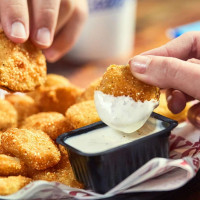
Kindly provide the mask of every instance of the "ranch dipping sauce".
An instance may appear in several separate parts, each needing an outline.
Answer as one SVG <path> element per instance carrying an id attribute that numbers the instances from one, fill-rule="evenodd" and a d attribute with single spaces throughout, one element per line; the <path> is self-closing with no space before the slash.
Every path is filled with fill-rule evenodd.
<path id="1" fill-rule="evenodd" d="M 73 136 L 65 140 L 65 143 L 74 148 L 82 152 L 87 153 L 98 153 L 129 143 L 138 139 L 163 130 L 165 128 L 161 121 L 158 120 L 150 117 L 144 125 L 138 130 L 132 133 L 128 134 L 116 130 L 111 128 L 108 126 L 96 129 L 89 132 L 85 133 L 75 136 Z"/>

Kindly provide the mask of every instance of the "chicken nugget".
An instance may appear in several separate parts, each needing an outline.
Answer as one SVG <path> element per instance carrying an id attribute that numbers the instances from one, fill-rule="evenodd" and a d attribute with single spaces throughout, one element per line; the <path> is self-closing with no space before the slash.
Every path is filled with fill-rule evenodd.
<path id="1" fill-rule="evenodd" d="M 40 87 L 34 91 L 27 94 L 30 96 L 34 99 L 40 110 L 40 111 L 45 112 L 52 111 L 59 112 L 63 114 L 64 114 L 67 109 L 76 102 L 76 98 L 81 94 L 82 90 L 82 89 L 79 88 L 70 83 L 69 80 L 62 76 L 54 74 L 51 74 L 47 75 L 47 80 L 44 85 Z"/>
<path id="2" fill-rule="evenodd" d="M 65 132 L 71 131 L 73 128 L 69 123 L 65 117 L 60 113 L 54 112 L 40 112 L 42 113 L 35 114 L 26 118 L 23 122 L 21 126 L 21 128 L 26 129 L 37 129 L 42 131 L 46 133 L 54 140 L 60 135 Z"/>
<path id="3" fill-rule="evenodd" d="M 80 96 L 77 97 L 76 103 L 77 103 L 89 100 L 94 100 L 94 92 L 99 84 L 100 84 L 100 82 L 102 78 L 101 77 L 97 79 L 90 84 L 80 95 Z"/>
<path id="4" fill-rule="evenodd" d="M 0 86 L 9 90 L 14 91 L 18 91 L 22 92 L 31 91 L 35 89 L 36 87 L 41 85 L 45 82 L 46 78 L 46 63 L 45 58 L 41 51 L 29 41 L 22 44 L 18 44 L 14 43 L 8 39 L 2 31 L 0 33 L 0 53 L 1 51 L 0 58 Z"/>
<path id="5" fill-rule="evenodd" d="M 39 180 L 54 181 L 64 184 L 70 187 L 79 188 L 83 188 L 83 185 L 76 180 L 71 167 L 70 163 L 68 159 L 68 156 L 64 155 L 62 155 L 62 157 L 59 163 L 55 166 L 51 168 L 44 170 L 40 171 L 36 170 L 32 171 L 30 175 L 29 176 L 34 180 Z"/>
<path id="6" fill-rule="evenodd" d="M 41 111 L 44 112 L 52 111 L 59 112 L 63 114 L 64 114 L 67 109 L 76 102 L 76 99 L 79 94 L 80 94 L 81 90 L 73 86 L 67 86 L 69 87 L 64 86 L 60 87 L 61 86 L 57 86 L 55 87 L 42 87 L 36 91 L 36 92 L 33 98 L 35 99 L 36 103 Z"/>
<path id="7" fill-rule="evenodd" d="M 188 111 L 192 104 L 189 101 L 186 105 L 185 109 L 181 112 L 177 114 L 173 114 L 168 108 L 167 104 L 166 95 L 163 91 L 160 96 L 160 101 L 159 106 L 153 111 L 159 114 L 163 115 L 167 117 L 175 120 L 179 122 L 182 122 L 186 120 L 187 119 L 187 115 Z"/>
<path id="8" fill-rule="evenodd" d="M 7 156 L 9 155 L 0 154 L 0 176 L 5 176 L 22 175 L 26 175 L 27 171 L 27 168 L 24 163 L 17 158 L 15 157 Z"/>
<path id="9" fill-rule="evenodd" d="M 7 129 L 7 128 L 16 127 L 17 125 L 17 112 L 16 110 L 11 103 L 5 100 L 0 99 L 0 130 Z"/>
<path id="10" fill-rule="evenodd" d="M 45 83 L 44 85 L 45 87 L 64 86 L 68 86 L 72 85 L 68 79 L 63 76 L 55 74 L 47 74 L 47 78 Z"/>
<path id="11" fill-rule="evenodd" d="M 66 117 L 70 124 L 76 129 L 93 123 L 100 121 L 100 119 L 96 110 L 95 105 L 93 100 L 89 100 L 79 103 L 75 104 L 69 108 L 66 112 Z"/>
<path id="12" fill-rule="evenodd" d="M 23 176 L 10 176 L 8 177 L 0 177 L 0 195 L 8 195 L 12 194 L 16 192 L 31 182 L 31 179 Z"/>
<path id="13" fill-rule="evenodd" d="M 8 152 L 14 155 L 24 162 L 28 166 L 34 168 L 32 169 L 42 170 L 46 169 L 55 165 L 59 162 L 61 156 L 59 151 L 56 145 L 55 144 L 47 134 L 42 131 L 38 130 L 30 130 L 14 128 L 11 128 L 4 132 L 1 137 L 1 142 L 4 149 Z"/>
<path id="14" fill-rule="evenodd" d="M 24 95 L 23 96 L 15 94 L 7 94 L 5 97 L 5 99 L 11 103 L 15 108 L 17 110 L 18 116 L 18 125 L 21 124 L 22 121 L 29 116 L 35 114 L 39 112 L 39 108 L 37 106 L 35 102 L 30 96 Z"/>
<path id="15" fill-rule="evenodd" d="M 107 68 L 107 70 L 104 74 L 100 83 L 97 87 L 95 93 L 95 104 L 99 115 L 102 121 L 108 125 L 113 128 L 127 133 L 131 133 L 141 128 L 149 117 L 153 110 L 158 104 L 159 98 L 159 88 L 142 82 L 133 76 L 130 69 L 130 65 L 112 65 Z"/>

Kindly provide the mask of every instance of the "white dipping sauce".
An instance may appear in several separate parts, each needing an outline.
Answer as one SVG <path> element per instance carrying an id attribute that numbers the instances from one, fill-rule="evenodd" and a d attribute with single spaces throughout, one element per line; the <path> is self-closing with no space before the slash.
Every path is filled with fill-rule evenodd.
<path id="1" fill-rule="evenodd" d="M 132 132 L 137 130 L 142 127 L 150 116 L 152 112 L 158 104 L 158 103 L 159 102 L 154 99 L 147 101 L 147 100 L 143 102 L 139 101 L 134 101 L 131 97 L 127 96 L 120 96 L 116 97 L 112 95 L 106 94 L 100 91 L 95 91 L 94 97 L 95 101 L 96 108 L 99 116 L 103 122 L 112 128 L 127 133 L 132 133 Z"/>
<path id="2" fill-rule="evenodd" d="M 99 153 L 131 142 L 138 139 L 157 132 L 162 130 L 165 128 L 162 124 L 162 121 L 160 121 L 150 117 L 143 127 L 136 131 L 132 133 L 128 134 L 121 132 L 111 128 L 108 126 L 90 131 L 91 132 L 81 134 L 76 136 L 73 136 L 65 140 L 65 143 L 78 150 L 85 153 Z"/>

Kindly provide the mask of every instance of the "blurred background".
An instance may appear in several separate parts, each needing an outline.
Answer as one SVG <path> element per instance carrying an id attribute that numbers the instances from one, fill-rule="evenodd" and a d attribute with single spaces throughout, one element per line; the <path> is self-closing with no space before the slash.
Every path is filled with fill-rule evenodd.
<path id="1" fill-rule="evenodd" d="M 126 64 L 131 57 L 145 51 L 160 46 L 171 40 L 170 39 L 167 34 L 167 30 L 186 24 L 200 20 L 200 15 L 199 11 L 200 5 L 200 0 L 118 0 L 88 0 L 90 10 L 89 17 L 79 40 L 73 49 L 59 61 L 53 64 L 48 63 L 48 73 L 55 73 L 64 75 L 75 84 L 82 87 L 86 87 L 90 82 L 104 73 L 108 65 L 115 63 L 116 64 Z"/>

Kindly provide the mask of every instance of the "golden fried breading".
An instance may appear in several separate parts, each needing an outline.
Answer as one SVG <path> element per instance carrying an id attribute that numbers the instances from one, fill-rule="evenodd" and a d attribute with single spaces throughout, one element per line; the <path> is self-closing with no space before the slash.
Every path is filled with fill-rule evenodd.
<path id="1" fill-rule="evenodd" d="M 47 134 L 42 131 L 38 130 L 29 130 L 23 129 L 11 128 L 4 132 L 1 137 L 1 141 L 2 145 L 5 150 L 19 158 L 27 165 L 33 168 L 33 169 L 42 170 L 46 169 L 55 165 L 59 162 L 60 158 L 60 153 L 57 147 Z"/>
<path id="2" fill-rule="evenodd" d="M 3 132 L 1 130 L 0 132 L 0 154 L 4 154 L 4 150 L 1 144 L 1 136 Z"/>
<path id="3" fill-rule="evenodd" d="M 31 182 L 31 179 L 23 176 L 10 176 L 8 177 L 0 177 L 0 195 L 8 195 L 12 194 L 16 192 Z"/>
<path id="4" fill-rule="evenodd" d="M 83 188 L 83 185 L 77 181 L 76 180 L 73 173 L 70 163 L 68 159 L 68 156 L 62 156 L 62 157 L 59 163 L 55 166 L 51 168 L 41 171 L 36 170 L 32 171 L 30 175 L 29 176 L 34 180 L 39 180 L 54 181 L 59 182 L 66 185 L 70 187 L 79 188 Z"/>
<path id="5" fill-rule="evenodd" d="M 107 69 L 107 70 L 104 74 L 99 86 L 97 86 L 97 90 L 99 90 L 106 94 L 109 94 L 115 96 L 127 96 L 131 97 L 136 101 L 140 101 L 144 102 L 146 100 L 150 101 L 148 100 L 154 99 L 158 100 L 160 92 L 159 93 L 159 88 L 147 84 L 142 82 L 134 77 L 131 72 L 130 69 L 129 65 L 110 65 Z"/>
<path id="6" fill-rule="evenodd" d="M 0 99 L 0 130 L 8 128 L 15 127 L 17 126 L 17 112 L 16 110 L 11 103 L 5 100 Z"/>
<path id="7" fill-rule="evenodd" d="M 77 103 L 89 100 L 93 100 L 94 98 L 94 92 L 99 84 L 100 84 L 100 82 L 102 78 L 101 77 L 97 79 L 90 84 L 80 95 L 81 96 L 78 96 L 76 101 Z"/>
<path id="8" fill-rule="evenodd" d="M 26 129 L 35 129 L 40 130 L 46 133 L 54 140 L 60 135 L 65 132 L 71 131 L 73 128 L 68 122 L 66 118 L 60 113 L 54 112 L 40 112 L 42 113 L 35 114 L 25 119 L 25 120 L 22 124 L 21 128 Z"/>
<path id="9" fill-rule="evenodd" d="M 18 124 L 19 124 L 26 118 L 31 115 L 35 114 L 39 112 L 39 109 L 36 104 L 34 100 L 30 97 L 26 95 L 20 96 L 22 95 L 11 94 L 7 94 L 5 97 L 5 99 L 11 103 L 15 108 L 17 110 L 18 116 Z"/>
<path id="10" fill-rule="evenodd" d="M 160 96 L 160 101 L 159 106 L 153 111 L 155 112 L 162 115 L 167 117 L 178 121 L 179 122 L 185 121 L 187 117 L 187 113 L 190 107 L 191 107 L 191 103 L 187 103 L 185 109 L 181 112 L 177 114 L 173 114 L 168 108 L 167 103 L 166 96 L 164 92 L 162 92 Z"/>
<path id="11" fill-rule="evenodd" d="M 4 176 L 21 175 L 26 175 L 27 171 L 27 168 L 24 163 L 17 158 L 15 157 L 7 156 L 9 155 L 0 154 L 0 176 Z"/>
<path id="12" fill-rule="evenodd" d="M 100 119 L 96 110 L 95 103 L 94 105 L 94 100 L 90 100 L 75 104 L 68 109 L 66 113 L 66 117 L 70 124 L 76 129 L 90 124 L 94 123 L 98 121 L 100 121 Z"/>
<path id="13" fill-rule="evenodd" d="M 20 91 L 22 92 L 34 90 L 38 86 L 42 85 L 46 79 L 46 63 L 45 58 L 41 51 L 29 41 L 22 44 L 18 44 L 14 43 L 7 38 L 2 31 L 0 34 L 0 53 L 1 51 L 0 58 L 0 86 L 8 89 L 12 91 Z"/>
<path id="14" fill-rule="evenodd" d="M 58 86 L 54 87 L 41 87 L 37 90 L 36 90 L 34 95 L 31 96 L 35 99 L 36 103 L 41 111 L 45 112 L 52 111 L 59 112 L 63 114 L 64 114 L 67 109 L 72 105 L 75 103 L 77 97 L 80 93 L 81 91 L 80 89 L 73 86 L 67 86 L 69 87 L 64 86 L 60 87 L 61 86 Z"/>
<path id="15" fill-rule="evenodd" d="M 47 78 L 45 83 L 44 85 L 45 87 L 60 86 L 70 86 L 71 84 L 68 79 L 63 76 L 55 74 L 47 74 Z"/>

